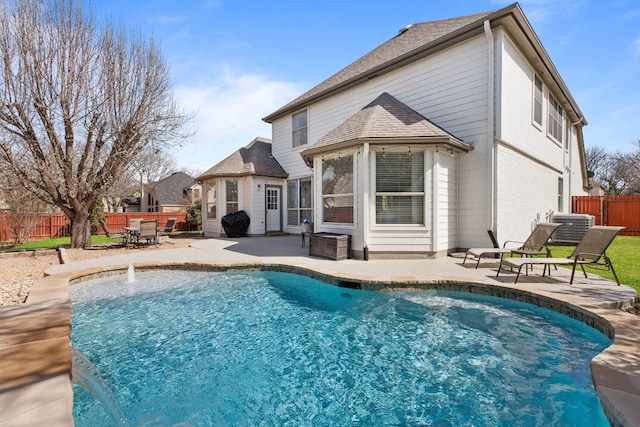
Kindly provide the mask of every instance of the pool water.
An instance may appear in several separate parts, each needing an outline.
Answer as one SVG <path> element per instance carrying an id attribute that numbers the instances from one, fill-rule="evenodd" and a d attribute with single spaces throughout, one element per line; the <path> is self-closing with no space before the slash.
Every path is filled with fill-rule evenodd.
<path id="1" fill-rule="evenodd" d="M 80 283 L 69 288 L 73 301 L 72 345 L 87 356 L 110 386 L 130 425 L 159 426 L 171 425 L 216 426 L 388 426 L 411 425 L 466 426 L 608 426 L 590 378 L 589 361 L 612 342 L 601 333 L 567 317 L 523 303 L 462 293 L 434 291 L 406 292 L 376 292 L 338 288 L 299 275 L 271 272 L 218 273 L 158 271 L 137 274 L 133 284 L 120 276 Z M 77 426 L 111 425 L 111 420 L 98 402 L 85 390 L 74 386 L 74 418 Z"/>

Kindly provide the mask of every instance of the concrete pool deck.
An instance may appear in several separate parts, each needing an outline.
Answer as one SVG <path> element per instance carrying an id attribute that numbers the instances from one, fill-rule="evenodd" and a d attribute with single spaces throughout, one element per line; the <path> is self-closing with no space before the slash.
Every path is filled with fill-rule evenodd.
<path id="1" fill-rule="evenodd" d="M 552 309 L 579 319 L 614 337 L 614 343 L 591 361 L 592 377 L 605 412 L 614 426 L 640 426 L 640 318 L 622 310 L 633 303 L 637 296 L 632 288 L 592 275 L 587 278 L 577 273 L 573 285 L 568 284 L 569 269 L 552 270 L 552 277 L 542 277 L 539 270 L 521 277 L 517 285 L 512 284 L 516 273 L 505 272 L 496 278 L 496 261 L 483 262 L 476 271 L 474 261 L 463 265 L 460 257 L 443 257 L 435 259 L 329 260 L 308 256 L 308 247 L 301 247 L 300 235 L 230 239 L 203 239 L 186 248 L 172 249 L 170 243 L 162 244 L 163 250 L 132 249 L 118 255 L 57 265 L 48 269 L 45 277 L 33 287 L 26 304 L 1 308 L 0 318 L 0 425 L 73 425 L 70 377 L 70 303 L 67 291 L 69 283 L 84 276 L 92 277 L 123 272 L 132 262 L 136 269 L 173 267 L 187 264 L 191 268 L 247 268 L 301 271 L 329 282 L 372 289 L 380 287 L 424 287 L 442 289 L 462 290 L 520 300 Z"/>

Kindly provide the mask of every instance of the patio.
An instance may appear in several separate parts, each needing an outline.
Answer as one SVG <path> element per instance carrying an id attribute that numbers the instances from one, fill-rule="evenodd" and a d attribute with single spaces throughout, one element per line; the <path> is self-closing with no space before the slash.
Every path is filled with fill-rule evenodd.
<path id="1" fill-rule="evenodd" d="M 476 271 L 474 262 L 462 266 L 462 258 L 361 260 L 351 259 L 336 261 L 308 256 L 309 248 L 300 246 L 300 235 L 227 239 L 204 239 L 186 248 L 149 251 L 132 251 L 108 257 L 57 265 L 47 270 L 48 277 L 41 280 L 34 287 L 26 304 L 0 311 L 3 337 L 0 353 L 0 423 L 17 423 L 27 425 L 72 425 L 71 411 L 72 399 L 69 377 L 70 359 L 68 354 L 70 325 L 70 303 L 67 293 L 68 282 L 84 275 L 100 275 L 120 273 L 132 262 L 137 269 L 166 267 L 188 264 L 194 268 L 221 267 L 283 268 L 293 271 L 305 271 L 332 284 L 343 281 L 371 289 L 382 287 L 427 287 L 441 289 L 463 290 L 515 299 L 550 308 L 579 319 L 616 338 L 614 344 L 592 361 L 592 375 L 603 406 L 609 418 L 620 425 L 640 426 L 640 325 L 639 318 L 620 309 L 633 304 L 637 294 L 630 288 L 590 274 L 586 280 L 580 273 L 572 286 L 567 283 L 570 271 L 561 268 L 552 271 L 552 277 L 542 277 L 538 270 L 528 276 L 521 277 L 517 285 L 513 285 L 515 273 L 504 272 L 496 279 L 497 261 L 483 262 Z"/>

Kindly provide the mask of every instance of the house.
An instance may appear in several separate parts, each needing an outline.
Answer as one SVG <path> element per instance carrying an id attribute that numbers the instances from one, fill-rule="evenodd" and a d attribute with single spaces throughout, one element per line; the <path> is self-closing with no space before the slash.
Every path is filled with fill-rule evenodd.
<path id="1" fill-rule="evenodd" d="M 223 216 L 243 209 L 251 219 L 247 235 L 261 235 L 283 232 L 284 227 L 283 192 L 288 174 L 272 155 L 272 144 L 270 139 L 257 137 L 245 147 L 238 150 L 196 178 L 202 185 L 204 190 L 202 213 L 202 221 L 203 233 L 207 236 L 219 236 L 225 234 L 220 220 Z"/>
<path id="2" fill-rule="evenodd" d="M 547 219 L 554 213 L 569 213 L 571 195 L 586 195 L 588 190 L 582 128 L 587 122 L 517 2 L 499 10 L 403 27 L 394 37 L 263 119 L 272 125 L 272 155 L 289 175 L 272 184 L 284 187 L 285 233 L 300 233 L 303 220 L 311 218 L 316 232 L 350 234 L 353 257 L 435 257 L 468 247 L 493 245 L 486 230 L 491 230 L 502 240 L 524 240 L 536 223 Z M 257 199 L 239 194 L 245 210 Z"/>
<path id="3" fill-rule="evenodd" d="M 196 200 L 201 198 L 201 186 L 190 176 L 182 172 L 175 172 L 170 175 L 156 182 L 150 182 L 142 186 L 143 192 L 142 197 L 140 197 L 140 212 L 185 212 Z"/>

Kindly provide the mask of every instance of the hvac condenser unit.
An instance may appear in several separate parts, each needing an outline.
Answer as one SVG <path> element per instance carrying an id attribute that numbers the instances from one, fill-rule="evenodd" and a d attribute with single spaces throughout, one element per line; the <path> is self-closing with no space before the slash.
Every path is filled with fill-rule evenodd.
<path id="1" fill-rule="evenodd" d="M 556 244 L 568 244 L 575 245 L 580 241 L 590 227 L 591 228 L 594 224 L 594 216 L 586 214 L 557 214 L 552 216 L 551 220 L 552 222 L 561 224 L 556 230 L 552 236 L 552 242 Z"/>

